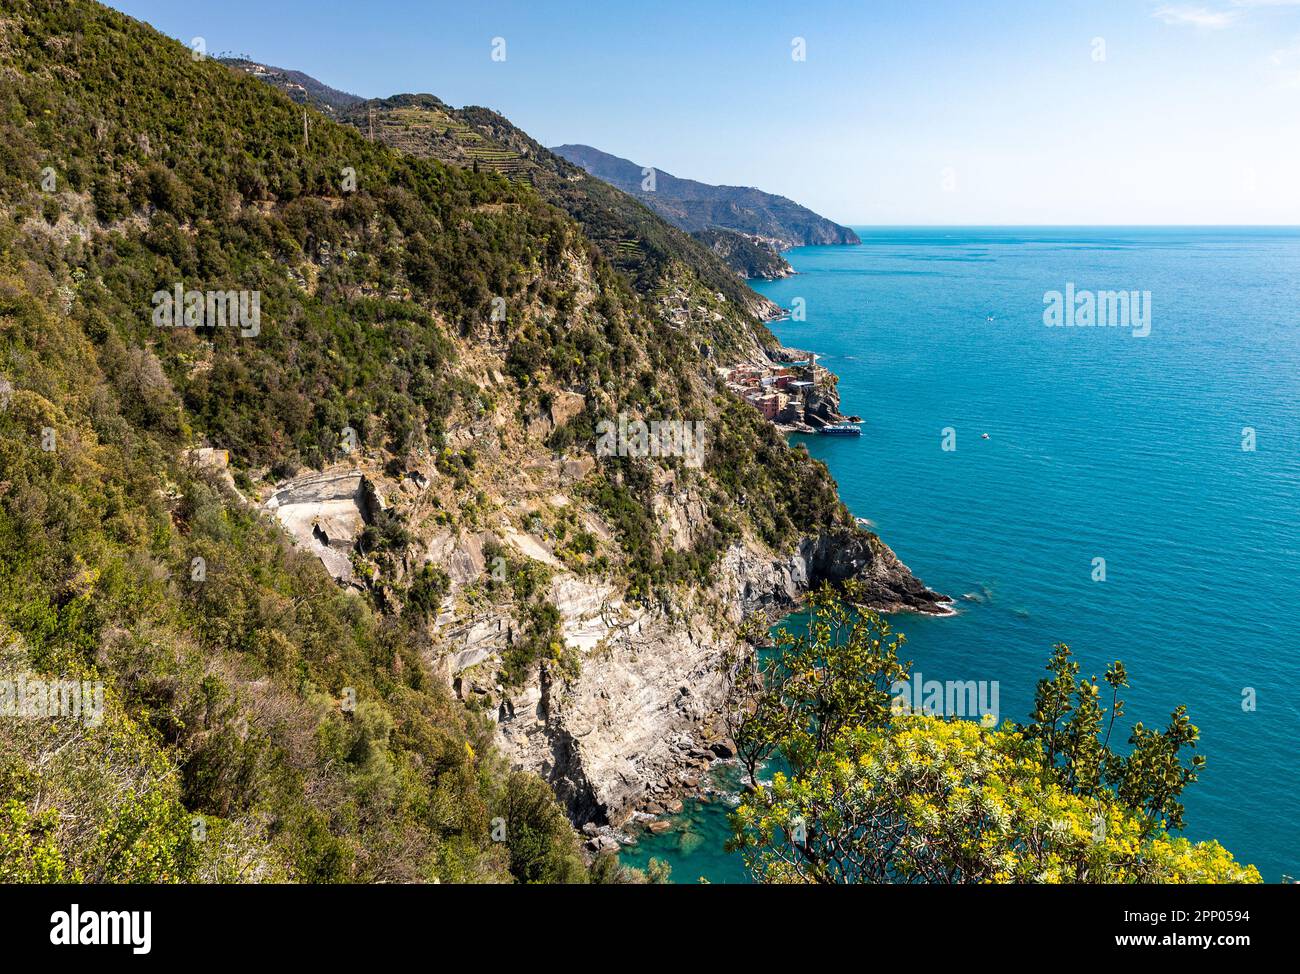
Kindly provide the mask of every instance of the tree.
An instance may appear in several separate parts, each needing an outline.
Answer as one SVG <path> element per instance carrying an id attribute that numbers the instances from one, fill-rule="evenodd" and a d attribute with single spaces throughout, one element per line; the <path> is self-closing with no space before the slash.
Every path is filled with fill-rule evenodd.
<path id="1" fill-rule="evenodd" d="M 510 856 L 509 869 L 518 882 L 532 884 L 587 883 L 587 871 L 579 853 L 573 831 L 546 783 L 533 774 L 523 771 L 512 773 L 506 783 L 505 806 L 505 838 Z"/>
<path id="2" fill-rule="evenodd" d="M 54 837 L 57 826 L 58 813 L 51 809 L 33 816 L 26 805 L 14 799 L 9 799 L 0 806 L 0 883 L 57 883 L 80 879 L 80 875 L 69 876 L 65 861 Z"/>
<path id="3" fill-rule="evenodd" d="M 909 666 L 896 657 L 901 641 L 879 617 L 823 589 L 812 597 L 806 634 L 778 630 L 773 659 L 762 668 L 762 682 L 738 712 L 736 744 L 753 776 L 768 758 L 779 757 L 790 769 L 776 772 L 770 786 L 756 783 L 733 814 L 730 848 L 742 854 L 751 873 L 762 882 L 831 883 L 1144 882 L 1259 882 L 1255 867 L 1240 865 L 1218 842 L 1193 843 L 1169 833 L 1183 822 L 1178 796 L 1202 762 L 1185 767 L 1179 752 L 1197 738 L 1181 707 L 1164 733 L 1135 728 L 1127 757 L 1109 750 L 1109 730 L 1123 708 L 1116 691 L 1127 683 L 1123 665 L 1117 662 L 1106 675 L 1114 695 L 1108 723 L 1095 680 L 1080 682 L 1063 646 L 1048 665 L 1055 677 L 1041 683 L 1032 723 L 1023 727 L 985 728 L 973 722 L 895 712 L 886 688 L 906 678 Z"/>
<path id="4" fill-rule="evenodd" d="M 1115 721 L 1125 713 L 1119 690 L 1129 685 L 1124 664 L 1116 660 L 1103 677 L 1112 691 L 1109 720 L 1100 702 L 1101 691 L 1096 679 L 1079 680 L 1079 665 L 1070 660 L 1070 647 L 1058 643 L 1047 667 L 1053 677 L 1039 682 L 1031 721 L 1020 729 L 1028 739 L 1040 742 L 1044 761 L 1062 787 L 1082 797 L 1094 797 L 1112 788 L 1121 800 L 1141 816 L 1144 836 L 1162 828 L 1178 830 L 1184 826 L 1184 808 L 1179 799 L 1187 785 L 1196 781 L 1206 759 L 1196 754 L 1185 767 L 1181 751 L 1194 748 L 1200 734 L 1181 705 L 1172 713 L 1167 730 L 1154 731 L 1137 722 L 1128 741 L 1132 748 L 1127 755 L 1114 754 L 1109 745 Z"/>
<path id="5" fill-rule="evenodd" d="M 779 751 L 798 774 L 830 746 L 845 727 L 876 727 L 890 717 L 892 684 L 907 678 L 910 663 L 899 662 L 898 653 L 904 642 L 877 613 L 854 611 L 850 601 L 859 591 L 853 582 L 846 587 L 844 600 L 827 587 L 810 595 L 807 631 L 797 635 L 782 627 L 777 631 L 769 662 L 756 674 L 742 661 L 729 661 L 729 678 L 740 687 L 738 703 L 729 716 L 730 731 L 751 782 L 757 781 L 758 768 Z"/>
<path id="6" fill-rule="evenodd" d="M 433 619 L 438 613 L 442 601 L 450 587 L 450 578 L 445 572 L 433 565 L 425 563 L 414 577 L 407 592 L 407 605 L 425 619 Z"/>
<path id="7" fill-rule="evenodd" d="M 590 880 L 592 884 L 613 885 L 655 885 L 668 884 L 671 880 L 671 866 L 663 860 L 651 857 L 644 870 L 622 865 L 616 852 L 606 852 L 595 856 L 590 865 Z"/>

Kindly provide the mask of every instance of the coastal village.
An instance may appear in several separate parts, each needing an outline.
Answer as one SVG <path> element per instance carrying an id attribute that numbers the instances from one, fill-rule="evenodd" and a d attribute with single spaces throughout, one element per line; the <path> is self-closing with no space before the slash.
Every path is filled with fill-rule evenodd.
<path id="1" fill-rule="evenodd" d="M 764 417 L 786 433 L 821 433 L 827 435 L 860 435 L 860 417 L 841 415 L 838 410 L 839 402 L 835 387 L 836 377 L 816 362 L 817 354 L 793 349 L 777 349 L 775 360 L 719 368 L 718 372 L 728 388 L 754 406 Z"/>

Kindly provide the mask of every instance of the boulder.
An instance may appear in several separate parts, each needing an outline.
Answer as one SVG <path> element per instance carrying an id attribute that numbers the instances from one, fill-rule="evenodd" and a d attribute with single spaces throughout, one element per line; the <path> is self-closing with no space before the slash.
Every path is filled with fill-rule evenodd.
<path id="1" fill-rule="evenodd" d="M 586 403 L 585 397 L 579 394 L 565 391 L 561 391 L 554 394 L 550 409 L 550 418 L 553 425 L 558 428 L 564 425 L 571 419 L 581 413 Z"/>
<path id="2" fill-rule="evenodd" d="M 597 854 L 616 852 L 620 849 L 620 843 L 610 835 L 599 835 L 587 841 L 587 847 L 593 852 Z"/>

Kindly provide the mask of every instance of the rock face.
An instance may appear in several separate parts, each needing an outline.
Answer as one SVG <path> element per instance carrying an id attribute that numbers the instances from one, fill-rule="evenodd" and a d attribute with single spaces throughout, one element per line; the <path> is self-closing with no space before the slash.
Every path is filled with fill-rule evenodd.
<path id="1" fill-rule="evenodd" d="M 430 539 L 425 548 L 424 562 L 442 566 L 454 585 L 463 585 L 482 577 L 487 567 L 483 546 L 493 537 L 487 533 L 458 536 L 450 531 L 441 531 Z"/>
<path id="2" fill-rule="evenodd" d="M 591 822 L 619 824 L 678 766 L 678 754 L 693 742 L 693 729 L 710 721 L 726 698 L 720 667 L 725 644 L 709 630 L 671 622 L 658 615 L 631 616 L 625 629 L 608 629 L 598 647 L 584 654 L 582 676 L 563 685 L 544 671 L 539 686 L 528 688 L 502 702 L 499 714 L 499 742 L 513 763 L 536 771 L 549 781 L 575 823 Z"/>
<path id="3" fill-rule="evenodd" d="M 437 565 L 449 576 L 450 589 L 431 628 L 434 668 L 462 698 L 495 718 L 499 749 L 515 767 L 536 771 L 550 783 L 575 824 L 620 827 L 639 809 L 672 807 L 676 794 L 696 787 L 713 759 L 733 753 L 719 722 L 730 690 L 723 663 L 737 648 L 735 632 L 743 619 L 756 613 L 773 620 L 795 608 L 808 591 L 826 581 L 858 580 L 869 605 L 883 611 L 948 612 L 947 600 L 926 588 L 873 533 L 848 526 L 805 539 L 781 557 L 755 542 L 735 545 L 720 559 L 711 588 L 649 607 L 624 601 L 618 579 L 578 574 L 556 555 L 554 538 L 531 530 L 532 517 L 500 515 L 498 523 L 471 529 L 443 526 L 426 535 L 417 562 Z M 358 536 L 382 507 L 381 488 L 397 510 L 418 508 L 430 477 L 408 471 L 396 486 L 373 466 L 355 465 L 307 473 L 279 484 L 264 504 L 299 544 L 311 550 L 338 580 L 353 585 L 352 556 Z M 559 636 L 577 667 L 539 665 L 525 686 L 510 690 L 498 684 L 499 661 L 519 636 L 520 622 L 511 603 L 474 596 L 499 550 L 541 566 L 546 573 L 545 599 L 559 611 Z M 676 547 L 688 549 L 708 514 L 697 497 L 667 474 L 655 501 L 655 514 Z M 572 506 L 561 485 L 571 476 L 552 468 L 550 486 L 540 491 L 532 510 L 551 516 Z M 583 523 L 603 538 L 608 532 L 595 520 Z M 577 396 L 559 409 L 577 407 Z"/>
<path id="4" fill-rule="evenodd" d="M 550 782 L 575 823 L 623 824 L 638 807 L 676 787 L 691 787 L 711 759 L 731 752 L 714 723 L 729 693 L 721 665 L 734 644 L 733 626 L 749 613 L 762 612 L 772 619 L 793 609 L 807 591 L 823 582 L 859 578 L 872 606 L 883 611 L 947 612 L 945 598 L 927 589 L 874 534 L 848 529 L 805 541 L 783 562 L 737 545 L 723 559 L 716 588 L 725 612 L 721 620 L 678 606 L 652 612 L 628 607 L 614 599 L 613 590 L 564 576 L 554 581 L 551 595 L 564 620 L 565 643 L 581 652 L 581 675 L 564 683 L 543 669 L 539 683 L 503 698 L 497 713 L 499 746 L 515 765 L 533 770 Z"/>
<path id="5" fill-rule="evenodd" d="M 363 473 L 355 469 L 339 469 L 310 474 L 281 483 L 265 504 L 296 541 L 317 556 L 330 574 L 337 580 L 346 583 L 354 582 L 350 553 L 357 539 L 379 504 L 378 499 Z"/>
<path id="6" fill-rule="evenodd" d="M 914 612 L 943 615 L 952 614 L 951 599 L 928 589 L 875 534 L 857 529 L 847 529 L 803 541 L 794 560 L 816 587 L 823 581 L 837 583 L 855 578 L 862 586 L 866 603 L 881 612 Z"/>

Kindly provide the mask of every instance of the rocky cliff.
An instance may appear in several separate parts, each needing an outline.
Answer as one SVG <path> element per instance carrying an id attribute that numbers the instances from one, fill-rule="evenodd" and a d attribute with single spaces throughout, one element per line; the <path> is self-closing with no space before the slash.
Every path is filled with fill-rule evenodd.
<path id="1" fill-rule="evenodd" d="M 822 583 L 856 578 L 863 584 L 866 604 L 881 611 L 948 612 L 947 599 L 927 589 L 876 536 L 860 530 L 847 530 L 807 539 L 783 560 L 773 560 L 770 553 L 738 545 L 727 552 L 707 600 L 685 600 L 650 609 L 626 605 L 612 588 L 562 575 L 552 583 L 552 597 L 562 616 L 564 640 L 581 658 L 577 673 L 569 678 L 543 667 L 536 681 L 513 691 L 496 683 L 489 669 L 475 671 L 474 663 L 506 648 L 511 623 L 505 618 L 469 626 L 451 616 L 439 622 L 450 643 L 445 670 L 465 699 L 478 702 L 495 717 L 501 749 L 516 765 L 534 770 L 550 782 L 576 824 L 623 824 L 634 811 L 699 784 L 700 774 L 719 753 L 730 753 L 719 719 L 730 687 L 724 677 L 724 662 L 737 648 L 735 632 L 743 620 L 759 612 L 769 623 L 797 607 L 804 593 Z"/>
<path id="2" fill-rule="evenodd" d="M 565 467 L 536 463 L 522 465 L 509 493 L 510 506 L 478 530 L 437 526 L 420 514 L 446 485 L 436 469 L 394 471 L 390 465 L 359 457 L 357 462 L 318 473 L 306 472 L 266 490 L 261 504 L 342 583 L 377 575 L 381 566 L 358 544 L 362 529 L 380 510 L 397 514 L 419 532 L 422 541 L 396 573 L 398 581 L 428 563 L 446 570 L 448 586 L 430 626 L 429 665 L 469 707 L 492 718 L 499 748 L 513 766 L 534 771 L 550 783 L 575 824 L 620 825 L 637 810 L 664 804 L 697 784 L 711 760 L 729 750 L 720 721 L 728 691 L 723 662 L 740 648 L 737 631 L 756 614 L 769 624 L 796 608 L 810 588 L 857 579 L 866 606 L 885 612 L 947 613 L 949 600 L 926 588 L 878 537 L 853 525 L 829 527 L 779 553 L 754 541 L 730 545 L 718 560 L 710 586 L 665 592 L 651 604 L 629 599 L 622 581 L 572 563 L 554 530 L 557 516 L 572 516 L 570 529 L 612 539 L 615 529 L 598 510 L 574 504 L 574 493 L 592 470 L 590 462 Z M 503 680 L 502 663 L 526 637 L 529 604 L 490 584 L 495 563 L 536 568 L 544 588 L 538 597 L 558 612 L 557 639 L 563 651 L 529 669 L 520 683 Z M 666 535 L 673 544 L 686 545 L 705 513 L 693 488 L 676 491 L 667 477 L 662 486 L 676 500 L 661 507 Z"/>
<path id="3" fill-rule="evenodd" d="M 781 613 L 819 578 L 866 575 L 882 608 L 927 608 L 927 593 L 883 547 L 857 535 L 826 468 L 786 442 L 719 378 L 719 367 L 776 352 L 761 316 L 774 311 L 706 249 L 631 199 L 557 158 L 486 109 L 448 114 L 427 96 L 393 102 L 389 138 L 332 119 L 101 6 L 21 0 L 19 25 L 0 23 L 7 81 L 0 89 L 7 166 L 0 167 L 0 278 L 6 490 L 0 492 L 0 524 L 29 546 L 20 603 L 94 606 L 69 646 L 106 648 L 95 660 L 131 718 L 179 757 L 157 780 L 186 781 L 188 807 L 236 819 L 265 847 L 310 828 L 313 846 L 276 852 L 299 876 L 443 876 L 443 839 L 482 841 L 498 765 L 482 714 L 510 763 L 544 774 L 578 821 L 620 820 L 656 789 L 689 785 L 724 693 L 717 669 L 745 612 Z M 233 291 L 257 294 L 258 328 L 243 335 L 215 319 L 159 322 L 149 307 L 182 287 L 200 310 Z M 469 820 L 430 825 L 416 812 L 452 793 Z M 345 851 L 328 848 L 362 804 L 367 822 Z M 469 154 L 466 165 L 414 150 L 450 139 Z M 126 646 L 162 647 L 140 668 Z M 405 855 L 409 835 L 420 835 L 420 860 Z"/>

